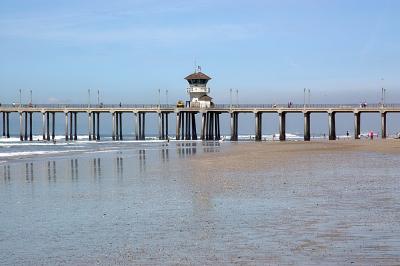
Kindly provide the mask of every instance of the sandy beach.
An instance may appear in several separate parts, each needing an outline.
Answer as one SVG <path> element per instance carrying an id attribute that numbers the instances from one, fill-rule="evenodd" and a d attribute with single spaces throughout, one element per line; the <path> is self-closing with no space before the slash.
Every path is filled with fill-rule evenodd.
<path id="1" fill-rule="evenodd" d="M 222 153 L 204 154 L 191 158 L 192 167 L 204 169 L 195 179 L 204 199 L 215 198 L 229 198 L 231 205 L 229 219 L 239 219 L 244 227 L 242 238 L 242 242 L 250 241 L 230 253 L 253 255 L 248 257 L 238 256 L 233 261 L 249 264 L 260 262 L 270 264 L 331 265 L 341 264 L 372 265 L 392 265 L 400 263 L 400 207 L 399 186 L 400 141 L 396 140 L 361 141 L 342 140 L 338 141 L 273 143 L 269 142 L 253 143 L 237 143 Z M 239 208 L 244 208 L 247 217 L 237 217 Z M 252 238 L 257 239 L 257 248 L 252 247 Z M 264 254 L 255 251 L 264 250 Z"/>
<path id="2" fill-rule="evenodd" d="M 291 166 L 295 167 L 297 162 L 302 159 L 306 159 L 313 156 L 316 162 L 324 155 L 329 154 L 338 154 L 375 153 L 385 155 L 400 155 L 400 140 L 394 139 L 388 139 L 386 140 L 348 140 L 326 141 L 318 141 L 306 142 L 300 141 L 278 142 L 239 142 L 235 143 L 222 153 L 209 154 L 205 154 L 192 158 L 196 164 L 204 164 L 204 167 L 211 167 L 217 170 L 239 170 L 257 170 L 268 169 L 274 167 Z"/>

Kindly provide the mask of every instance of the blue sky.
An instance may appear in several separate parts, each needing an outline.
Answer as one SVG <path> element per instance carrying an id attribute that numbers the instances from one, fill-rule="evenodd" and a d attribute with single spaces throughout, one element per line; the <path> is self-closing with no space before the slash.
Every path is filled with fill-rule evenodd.
<path id="1" fill-rule="evenodd" d="M 195 60 L 212 79 L 209 83 L 215 102 L 229 103 L 229 88 L 239 89 L 239 101 L 243 103 L 303 102 L 303 87 L 311 89 L 311 101 L 316 103 L 376 101 L 380 98 L 380 89 L 383 85 L 387 90 L 387 102 L 400 102 L 399 78 L 400 46 L 400 19 L 398 14 L 400 1 L 241 1 L 151 1 L 35 1 L 1 0 L 0 5 L 0 102 L 18 101 L 18 90 L 22 88 L 24 101 L 28 101 L 29 90 L 33 91 L 34 102 L 47 103 L 87 103 L 87 89 L 100 90 L 101 100 L 106 103 L 157 103 L 158 88 L 162 91 L 162 102 L 166 101 L 164 91 L 168 89 L 170 102 L 185 98 L 186 81 L 182 78 L 193 71 Z"/>

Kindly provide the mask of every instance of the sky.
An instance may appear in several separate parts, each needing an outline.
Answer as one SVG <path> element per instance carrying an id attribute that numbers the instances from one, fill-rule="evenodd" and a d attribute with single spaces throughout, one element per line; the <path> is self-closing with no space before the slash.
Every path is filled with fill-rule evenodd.
<path id="1" fill-rule="evenodd" d="M 34 103 L 88 103 L 88 89 L 92 90 L 90 102 L 97 102 L 97 89 L 100 93 L 100 101 L 106 103 L 158 103 L 158 90 L 161 90 L 161 103 L 172 103 L 187 98 L 185 76 L 193 72 L 196 64 L 201 66 L 202 71 L 212 77 L 209 86 L 215 103 L 230 103 L 229 89 L 238 90 L 238 103 L 303 103 L 303 88 L 309 88 L 311 103 L 358 103 L 365 100 L 369 103 L 380 101 L 382 86 L 386 89 L 386 102 L 400 102 L 400 30 L 400 1 L 311 0 L 297 1 L 248 1 L 206 0 L 202 1 L 172 0 L 121 1 L 41 0 L 33 1 L 1 0 L 0 8 L 0 103 L 19 102 L 19 90 L 21 89 L 23 102 L 29 102 L 29 91 L 32 90 Z"/>

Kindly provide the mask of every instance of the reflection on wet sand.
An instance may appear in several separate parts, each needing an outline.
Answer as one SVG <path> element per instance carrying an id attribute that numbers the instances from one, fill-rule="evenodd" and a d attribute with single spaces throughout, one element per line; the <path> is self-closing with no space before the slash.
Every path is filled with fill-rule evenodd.
<path id="1" fill-rule="evenodd" d="M 71 178 L 73 181 L 77 181 L 78 179 L 78 160 L 76 159 L 71 159 L 70 162 L 70 168 Z"/>
<path id="2" fill-rule="evenodd" d="M 140 149 L 139 152 L 139 169 L 141 173 L 146 171 L 146 150 L 144 149 Z"/>
<path id="3" fill-rule="evenodd" d="M 4 180 L 6 181 L 10 181 L 10 165 L 4 165 L 3 167 L 4 173 L 3 171 Z"/>
<path id="4" fill-rule="evenodd" d="M 162 145 L 162 147 L 160 151 L 161 155 L 161 159 L 163 163 L 169 162 L 169 152 L 168 145 Z"/>
<path id="5" fill-rule="evenodd" d="M 56 172 L 57 174 L 56 165 L 56 161 L 48 161 L 47 164 L 47 171 L 48 181 L 56 182 Z"/>
<path id="6" fill-rule="evenodd" d="M 123 158 L 119 156 L 117 156 L 116 161 L 116 167 L 114 164 L 114 168 L 116 168 L 117 176 L 119 178 L 123 178 Z"/>
<path id="7" fill-rule="evenodd" d="M 93 171 L 94 175 L 93 176 L 95 179 L 100 178 L 101 178 L 102 173 L 101 168 L 101 159 L 99 158 L 94 158 L 93 161 Z"/>
<path id="8" fill-rule="evenodd" d="M 195 142 L 184 142 L 182 143 L 178 143 L 176 144 L 178 156 L 181 158 L 182 158 L 196 154 L 197 143 Z"/>
<path id="9" fill-rule="evenodd" d="M 26 181 L 28 182 L 32 182 L 34 180 L 33 169 L 33 164 L 32 162 L 30 163 L 26 163 L 25 166 L 25 173 Z"/>
<path id="10" fill-rule="evenodd" d="M 203 151 L 207 153 L 218 152 L 220 151 L 220 142 L 216 141 L 207 141 L 202 143 L 203 145 Z"/>

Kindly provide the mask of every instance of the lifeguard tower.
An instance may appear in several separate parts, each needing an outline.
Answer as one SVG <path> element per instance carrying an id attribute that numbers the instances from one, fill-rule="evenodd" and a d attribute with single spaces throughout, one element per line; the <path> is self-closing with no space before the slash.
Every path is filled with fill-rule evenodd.
<path id="1" fill-rule="evenodd" d="M 201 72 L 201 68 L 198 66 L 195 71 L 195 72 L 189 75 L 185 78 L 188 82 L 190 87 L 186 88 L 190 98 L 190 107 L 204 108 L 208 108 L 213 106 L 212 97 L 209 96 L 210 90 L 207 86 L 208 81 L 212 78 Z"/>

